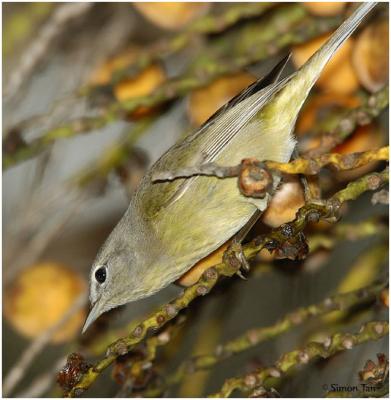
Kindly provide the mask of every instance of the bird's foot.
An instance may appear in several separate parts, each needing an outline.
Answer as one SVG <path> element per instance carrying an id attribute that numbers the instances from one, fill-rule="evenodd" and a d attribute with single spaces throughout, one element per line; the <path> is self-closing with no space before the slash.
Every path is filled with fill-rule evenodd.
<path id="1" fill-rule="evenodd" d="M 247 260 L 244 255 L 243 248 L 240 242 L 234 240 L 231 245 L 230 245 L 228 250 L 236 260 L 238 262 L 239 266 L 239 267 L 236 273 L 241 279 L 246 279 L 244 273 L 246 273 L 250 270 L 250 266 Z"/>

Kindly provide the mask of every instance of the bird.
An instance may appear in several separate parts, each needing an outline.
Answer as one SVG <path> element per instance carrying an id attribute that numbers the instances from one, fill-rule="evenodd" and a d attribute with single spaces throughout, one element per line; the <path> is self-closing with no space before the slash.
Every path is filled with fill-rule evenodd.
<path id="1" fill-rule="evenodd" d="M 254 83 L 220 109 L 198 129 L 178 142 L 160 157 L 146 173 L 131 200 L 128 208 L 99 251 L 91 268 L 90 279 L 90 298 L 91 308 L 83 328 L 83 333 L 103 313 L 118 306 L 150 296 L 177 280 L 198 262 L 247 227 L 266 209 L 273 193 L 268 193 L 262 198 L 252 198 L 241 195 L 234 179 L 222 179 L 212 176 L 196 176 L 167 182 L 155 182 L 153 176 L 160 171 L 170 171 L 212 162 L 222 165 L 235 165 L 245 158 L 289 162 L 297 144 L 293 132 L 298 114 L 311 89 L 329 60 L 375 6 L 375 1 L 361 4 L 340 26 L 320 49 L 297 71 L 281 80 L 281 73 L 287 61 L 287 56 L 267 75 Z M 273 174 L 273 190 L 277 188 L 280 178 Z"/>

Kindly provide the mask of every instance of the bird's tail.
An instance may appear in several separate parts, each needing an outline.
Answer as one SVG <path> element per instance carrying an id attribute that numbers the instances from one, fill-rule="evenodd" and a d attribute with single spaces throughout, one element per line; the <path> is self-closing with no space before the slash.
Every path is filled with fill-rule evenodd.
<path id="1" fill-rule="evenodd" d="M 377 2 L 365 2 L 354 11 L 348 19 L 344 21 L 334 33 L 314 55 L 305 63 L 301 69 L 302 72 L 307 75 L 312 85 L 315 83 L 326 64 L 339 48 L 351 35 L 370 11 L 376 6 Z"/>
<path id="2" fill-rule="evenodd" d="M 345 41 L 355 30 L 368 13 L 376 6 L 377 2 L 365 2 L 360 5 L 351 15 L 347 20 L 343 22 L 340 26 L 321 48 L 294 74 L 278 92 L 273 103 L 273 108 L 272 112 L 283 110 L 291 116 L 296 116 L 300 110 L 303 103 L 307 97 L 310 90 L 315 83 L 325 66 L 330 59 Z"/>

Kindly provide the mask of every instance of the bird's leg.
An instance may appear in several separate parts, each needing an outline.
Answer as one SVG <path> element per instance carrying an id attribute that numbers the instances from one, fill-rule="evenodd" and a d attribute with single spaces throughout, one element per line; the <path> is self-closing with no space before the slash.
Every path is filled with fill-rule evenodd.
<path id="1" fill-rule="evenodd" d="M 261 215 L 261 211 L 257 210 L 250 219 L 245 225 L 245 226 L 241 228 L 239 232 L 233 237 L 232 242 L 227 251 L 231 251 L 240 263 L 242 269 L 246 272 L 248 272 L 250 268 L 249 264 L 243 253 L 242 242 Z M 237 272 L 238 276 L 243 279 L 246 279 L 240 268 Z"/>
<path id="2" fill-rule="evenodd" d="M 301 181 L 304 187 L 304 194 L 306 203 L 311 203 L 324 204 L 324 201 L 321 200 L 321 192 L 319 184 L 319 178 L 316 174 L 316 176 L 307 176 L 309 177 L 302 176 L 303 179 Z M 305 180 L 305 184 L 306 186 L 305 187 L 303 181 Z"/>
<path id="3" fill-rule="evenodd" d="M 308 177 L 302 174 L 299 174 L 299 178 L 304 191 L 304 198 L 306 204 L 313 203 L 322 203 L 321 198 L 320 189 L 318 183 L 318 176 L 310 176 Z M 300 157 L 297 146 L 292 153 L 292 159 L 296 159 Z"/>
<path id="4" fill-rule="evenodd" d="M 310 203 L 312 198 L 313 198 L 313 194 L 306 176 L 302 174 L 299 174 L 299 178 L 302 186 L 304 190 L 304 194 L 305 204 Z M 296 146 L 292 154 L 292 159 L 296 159 L 300 158 L 300 155 Z"/>

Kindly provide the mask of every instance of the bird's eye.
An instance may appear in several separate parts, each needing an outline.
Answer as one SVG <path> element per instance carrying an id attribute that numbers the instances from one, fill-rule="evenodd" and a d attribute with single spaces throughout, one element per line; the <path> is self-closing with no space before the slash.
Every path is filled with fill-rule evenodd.
<path id="1" fill-rule="evenodd" d="M 96 279 L 98 283 L 103 284 L 105 281 L 107 276 L 106 267 L 99 267 L 95 272 L 95 279 Z"/>

